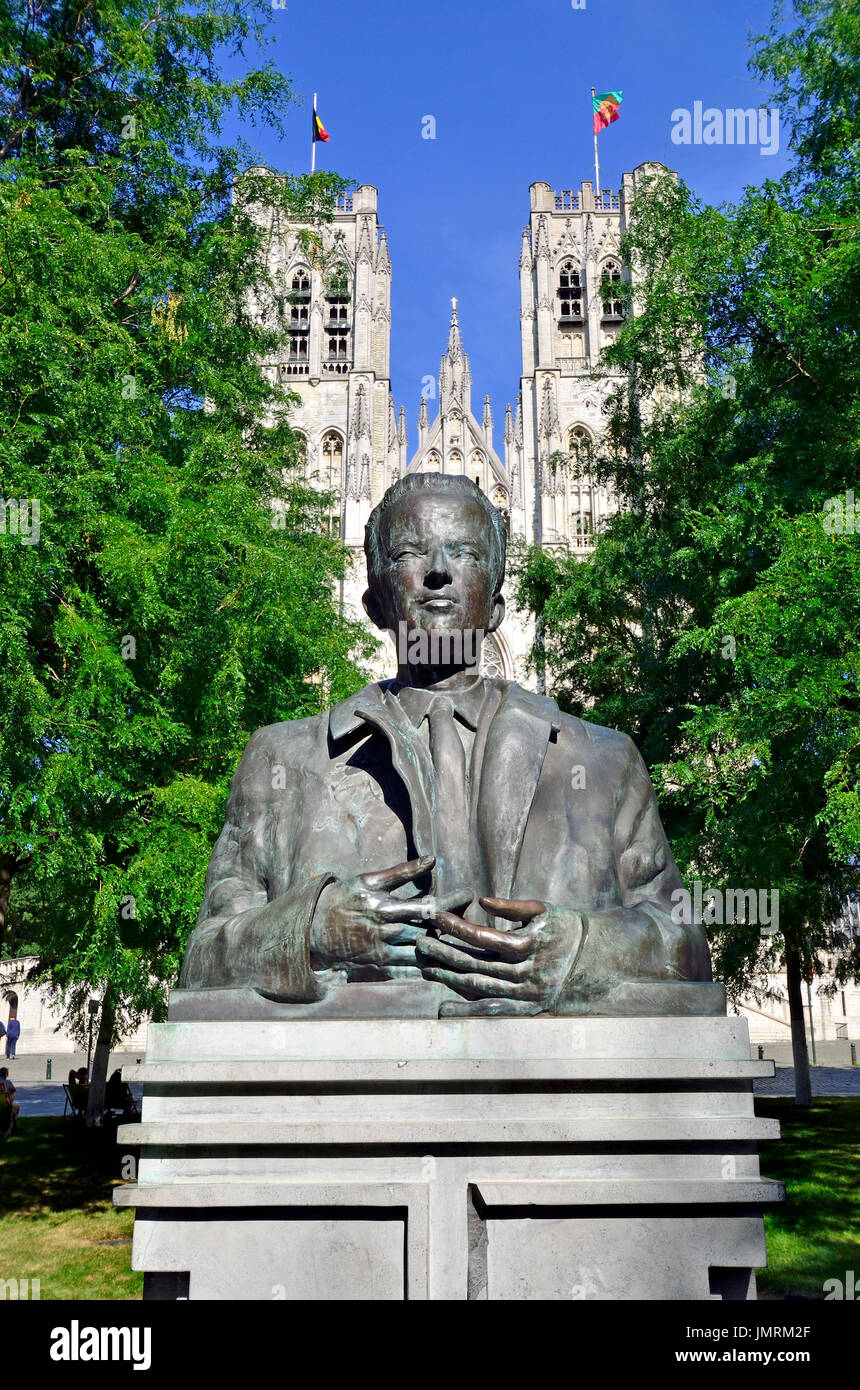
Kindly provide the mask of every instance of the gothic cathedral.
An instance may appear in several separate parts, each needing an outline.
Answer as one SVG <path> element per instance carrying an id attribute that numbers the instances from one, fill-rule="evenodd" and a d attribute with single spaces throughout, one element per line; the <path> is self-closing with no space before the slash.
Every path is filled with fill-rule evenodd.
<path id="1" fill-rule="evenodd" d="M 362 615 L 364 523 L 387 487 L 406 471 L 470 475 L 503 513 L 510 534 L 532 543 L 587 554 L 600 520 L 614 509 L 613 497 L 584 474 L 551 467 L 549 460 L 561 451 L 586 463 L 601 428 L 603 402 L 613 383 L 591 379 L 599 357 L 623 321 L 623 304 L 612 285 L 631 276 L 620 257 L 620 240 L 641 180 L 670 172 L 661 164 L 649 163 L 623 175 L 620 191 L 596 191 L 588 181 L 577 191 L 555 191 L 542 181 L 531 185 L 529 225 L 523 230 L 520 260 L 520 316 L 522 371 L 515 410 L 506 405 L 502 459 L 493 444 L 493 416 L 488 395 L 484 397 L 480 421 L 473 412 L 471 370 L 461 339 L 455 299 L 437 381 L 425 383 L 417 417 L 418 447 L 409 458 L 405 409 L 396 410 L 390 382 L 391 261 L 385 232 L 377 220 L 377 190 L 368 184 L 337 200 L 333 221 L 322 230 L 323 254 L 313 265 L 295 226 L 273 232 L 272 261 L 283 269 L 290 332 L 280 360 L 267 365 L 272 376 L 301 398 L 290 418 L 305 440 L 309 480 L 338 499 L 332 523 L 356 557 L 341 598 L 348 613 Z M 510 606 L 500 631 L 484 641 L 483 670 L 531 685 L 528 656 L 533 634 L 529 620 Z M 377 679 L 393 674 L 393 651 L 380 660 Z M 428 399 L 437 410 L 431 422 Z"/>

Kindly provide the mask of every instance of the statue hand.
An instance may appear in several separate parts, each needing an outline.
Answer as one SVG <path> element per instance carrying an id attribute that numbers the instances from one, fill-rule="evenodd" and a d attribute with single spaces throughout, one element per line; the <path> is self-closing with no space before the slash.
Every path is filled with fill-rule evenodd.
<path id="1" fill-rule="evenodd" d="M 314 968 L 345 965 L 416 965 L 415 943 L 429 923 L 450 907 L 462 907 L 472 899 L 467 889 L 437 897 L 433 895 L 403 899 L 388 891 L 426 874 L 435 864 L 435 857 L 426 856 L 378 871 L 370 872 L 345 880 L 332 880 L 321 892 L 313 917 L 310 936 L 311 962 Z"/>
<path id="2" fill-rule="evenodd" d="M 576 964 L 584 940 L 585 926 L 582 914 L 539 901 L 480 898 L 480 905 L 489 913 L 520 925 L 510 930 L 472 924 L 449 911 L 440 912 L 434 923 L 445 935 L 440 939 L 427 935 L 415 946 L 424 977 L 445 984 L 475 1004 L 443 1004 L 441 1014 L 534 1014 L 552 1010 Z"/>

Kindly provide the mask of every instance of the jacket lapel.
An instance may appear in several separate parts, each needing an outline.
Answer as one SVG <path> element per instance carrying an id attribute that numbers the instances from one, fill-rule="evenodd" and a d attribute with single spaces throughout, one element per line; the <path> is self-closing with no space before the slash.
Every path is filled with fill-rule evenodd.
<path id="1" fill-rule="evenodd" d="M 330 732 L 336 740 L 362 725 L 369 726 L 387 740 L 391 753 L 392 765 L 404 783 L 412 808 L 412 837 L 417 856 L 432 855 L 435 851 L 431 801 L 433 782 L 433 775 L 429 752 L 417 736 L 415 728 L 395 697 L 391 695 L 384 685 L 372 685 L 335 707 L 330 714 Z"/>
<path id="2" fill-rule="evenodd" d="M 524 835 L 551 734 L 562 726 L 556 702 L 509 684 L 496 713 L 476 737 L 483 745 L 482 755 L 475 747 L 481 765 L 479 793 L 473 802 L 472 821 L 480 891 L 509 897 L 514 882 Z M 433 824 L 433 771 L 429 753 L 396 698 L 390 695 L 385 685 L 371 685 L 330 711 L 330 733 L 337 740 L 364 724 L 378 732 L 389 744 L 393 766 L 405 785 L 412 806 L 414 843 L 417 855 L 431 855 L 436 851 Z M 486 920 L 476 902 L 470 917 Z"/>
<path id="3" fill-rule="evenodd" d="M 561 728 L 558 706 L 550 699 L 527 692 L 512 683 L 488 730 L 483 759 L 479 795 L 476 808 L 476 833 L 485 882 L 494 896 L 510 896 L 516 873 L 526 827 L 552 732 Z"/>

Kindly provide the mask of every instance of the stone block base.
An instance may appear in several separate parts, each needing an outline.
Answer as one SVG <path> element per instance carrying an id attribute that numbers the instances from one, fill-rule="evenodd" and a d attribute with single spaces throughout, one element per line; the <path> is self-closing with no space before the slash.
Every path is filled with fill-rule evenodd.
<path id="1" fill-rule="evenodd" d="M 469 1299 L 754 1299 L 754 1268 L 766 1262 L 761 1208 L 785 1195 L 780 1185 L 759 1176 L 757 1142 L 777 1135 L 776 1123 L 754 1117 L 753 1078 L 772 1074 L 772 1062 L 750 1062 L 746 1021 L 727 1017 L 641 1018 L 403 1019 L 169 1023 L 151 1026 L 146 1062 L 130 1076 L 145 1083 L 142 1124 L 122 1128 L 120 1141 L 140 1148 L 138 1182 L 116 1190 L 116 1203 L 136 1208 L 133 1267 L 146 1271 L 146 1298 L 334 1300 Z"/>

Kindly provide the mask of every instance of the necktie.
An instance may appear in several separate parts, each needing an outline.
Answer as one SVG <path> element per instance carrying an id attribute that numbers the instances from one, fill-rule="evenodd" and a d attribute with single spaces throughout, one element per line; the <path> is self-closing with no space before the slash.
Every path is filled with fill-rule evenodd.
<path id="1" fill-rule="evenodd" d="M 430 749 L 434 770 L 436 844 L 437 848 L 436 890 L 438 894 L 462 888 L 471 890 L 473 876 L 471 866 L 465 754 L 462 742 L 455 726 L 452 703 L 446 696 L 436 695 L 427 710 L 430 734 Z"/>

